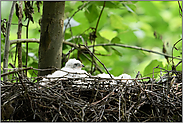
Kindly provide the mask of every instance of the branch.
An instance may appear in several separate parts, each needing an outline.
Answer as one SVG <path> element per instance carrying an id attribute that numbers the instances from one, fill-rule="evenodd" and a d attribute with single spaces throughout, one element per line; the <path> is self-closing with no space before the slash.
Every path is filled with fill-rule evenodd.
<path id="1" fill-rule="evenodd" d="M 92 57 L 93 55 L 103 66 L 107 72 L 110 76 L 112 78 L 113 78 L 103 63 L 91 52 L 87 46 L 83 45 L 89 52 L 91 55 L 92 53 Z"/>
<path id="2" fill-rule="evenodd" d="M 182 8 L 179 1 L 178 2 L 179 8 L 179 12 L 182 18 Z"/>
<path id="3" fill-rule="evenodd" d="M 18 9 L 19 14 L 17 15 L 19 15 L 18 18 L 18 27 L 17 38 L 20 39 L 21 39 L 22 31 L 22 19 L 23 15 L 22 10 L 22 6 L 23 2 L 21 1 L 19 1 L 19 8 L 18 6 L 19 11 Z M 22 68 L 22 44 L 21 43 L 17 43 L 17 47 L 16 47 L 18 51 L 18 67 L 21 68 Z M 21 74 L 23 74 L 22 72 Z"/>
<path id="4" fill-rule="evenodd" d="M 179 59 L 177 60 L 182 60 L 181 58 L 173 57 L 167 54 L 162 53 L 155 51 L 147 49 L 141 47 L 133 46 L 122 44 L 118 44 L 112 43 L 114 44 L 100 44 L 94 45 L 95 47 L 100 46 L 117 46 L 127 48 L 135 49 L 144 51 L 157 54 L 164 56 L 166 56 L 170 58 Z M 13 44 L 21 42 L 25 43 L 26 42 L 32 42 L 39 43 L 39 39 L 15 39 L 17 40 L 12 40 L 10 41 L 10 45 Z M 72 47 L 75 47 L 77 50 L 78 48 L 82 50 L 86 50 L 87 49 L 83 46 L 80 46 L 70 42 L 63 41 L 63 43 Z M 90 48 L 94 46 L 93 45 L 89 46 L 86 47 Z"/>
<path id="5" fill-rule="evenodd" d="M 101 11 L 99 17 L 97 21 L 96 27 L 94 33 L 94 38 L 93 45 L 92 49 L 93 47 L 93 52 L 91 53 L 95 54 L 95 48 L 94 50 L 95 46 L 94 48 L 95 42 L 95 41 L 97 37 L 96 35 L 99 23 L 101 16 L 105 7 L 105 2 L 106 2 L 105 0 Z M 94 61 L 93 56 L 92 54 L 92 58 L 91 71 L 91 75 L 93 71 L 93 69 L 92 71 Z M 110 76 L 111 76 L 111 75 L 110 74 Z"/>
<path id="6" fill-rule="evenodd" d="M 19 68 L 14 70 L 16 71 L 13 71 L 1 74 L 1 76 L 4 76 L 9 75 L 15 73 L 17 73 L 21 71 L 33 69 L 33 67 L 28 67 L 30 68 Z"/>
<path id="7" fill-rule="evenodd" d="M 28 42 L 39 43 L 40 41 L 40 39 L 15 39 L 17 40 L 12 40 L 10 41 L 10 45 L 18 43 L 24 43 Z"/>
<path id="8" fill-rule="evenodd" d="M 173 51 L 175 50 L 173 50 L 177 44 L 178 43 L 183 40 L 182 39 L 182 38 L 175 43 L 174 44 L 172 48 L 172 57 L 173 55 Z M 172 65 L 174 66 L 173 56 L 172 59 Z"/>
<path id="9" fill-rule="evenodd" d="M 182 60 L 181 58 L 174 57 L 167 54 L 162 53 L 155 51 L 147 49 L 141 47 L 133 46 L 122 44 L 118 44 L 112 43 L 114 44 L 101 44 L 93 45 L 96 46 L 117 46 L 127 48 L 135 49 L 144 51 L 157 54 L 169 57 L 170 58 L 172 58 Z M 92 47 L 94 47 L 92 46 L 88 46 L 89 48 Z"/>
<path id="10" fill-rule="evenodd" d="M 63 35 L 65 35 L 66 27 L 69 25 L 70 21 L 73 17 L 74 15 L 75 17 L 75 14 L 84 8 L 88 3 L 89 2 L 85 3 L 79 8 L 78 9 L 78 10 L 74 12 L 74 13 L 68 20 L 67 24 L 65 25 L 65 29 Z"/>
<path id="11" fill-rule="evenodd" d="M 10 11 L 9 20 L 8 18 L 7 28 L 5 40 L 5 49 L 3 61 L 3 67 L 6 68 L 8 67 L 8 63 L 9 53 L 10 42 L 9 41 L 9 36 L 11 24 L 12 18 L 14 12 L 14 8 L 16 3 L 16 1 L 13 1 L 12 6 Z M 9 78 L 6 76 L 2 78 L 4 79 L 3 80 L 5 81 Z M 6 73 L 7 71 L 8 70 L 3 70 L 3 73 Z"/>
<path id="12" fill-rule="evenodd" d="M 107 1 L 104 1 L 103 7 L 101 11 L 98 19 L 97 22 L 95 30 L 95 36 L 96 34 L 97 30 L 101 16 L 105 7 L 105 2 Z"/>

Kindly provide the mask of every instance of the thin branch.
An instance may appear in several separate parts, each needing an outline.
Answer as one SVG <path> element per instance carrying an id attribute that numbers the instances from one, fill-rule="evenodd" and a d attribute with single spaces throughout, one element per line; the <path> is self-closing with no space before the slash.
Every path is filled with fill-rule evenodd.
<path id="1" fill-rule="evenodd" d="M 18 68 L 17 70 L 6 73 L 1 74 L 1 76 L 4 76 L 12 74 L 17 73 L 21 71 L 33 69 L 33 67 L 30 67 L 26 68 Z"/>
<path id="2" fill-rule="evenodd" d="M 39 43 L 40 41 L 40 39 L 18 39 L 14 40 L 10 40 L 10 45 L 18 43 L 28 43 L 26 42 L 33 43 Z"/>
<path id="3" fill-rule="evenodd" d="M 8 63 L 9 53 L 10 42 L 9 41 L 9 36 L 11 24 L 12 18 L 14 12 L 14 8 L 16 3 L 16 1 L 13 1 L 12 6 L 10 12 L 9 18 L 7 23 L 7 27 L 5 41 L 5 49 L 3 61 L 3 67 L 6 68 L 8 67 Z M 8 79 L 8 77 L 6 76 L 2 78 L 4 79 L 2 80 L 7 81 Z M 8 70 L 3 70 L 3 73 L 6 73 L 7 71 Z"/>
<path id="4" fill-rule="evenodd" d="M 95 31 L 95 36 L 96 34 L 98 27 L 101 16 L 105 7 L 105 2 L 107 1 L 104 1 L 103 7 L 100 13 L 96 26 Z"/>
<path id="5" fill-rule="evenodd" d="M 91 105 L 95 105 L 99 103 L 110 96 L 111 95 L 113 94 L 117 87 L 115 87 L 110 93 L 100 100 L 96 102 L 91 103 Z"/>
<path id="6" fill-rule="evenodd" d="M 98 44 L 94 46 L 117 46 L 127 48 L 135 49 L 144 51 L 157 54 L 165 56 L 176 59 L 183 60 L 180 58 L 174 57 L 167 54 L 162 53 L 155 51 L 151 50 L 136 46 L 132 46 L 123 44 L 118 44 L 112 43 L 114 44 Z M 88 46 L 89 48 L 93 46 Z"/>
<path id="7" fill-rule="evenodd" d="M 26 42 L 26 66 L 27 68 L 28 58 L 28 42 Z M 28 30 L 30 19 L 28 17 L 28 21 L 26 27 L 26 37 L 28 40 Z M 26 75 L 27 77 L 27 69 L 25 73 Z"/>
<path id="8" fill-rule="evenodd" d="M 172 57 L 173 55 L 173 50 L 177 44 L 178 43 L 183 40 L 181 39 L 183 38 L 179 39 L 176 43 L 175 42 L 172 48 Z M 172 59 L 172 65 L 174 66 L 173 56 Z"/>
<path id="9" fill-rule="evenodd" d="M 95 46 L 95 41 L 97 36 L 96 35 L 99 23 L 101 16 L 105 7 L 105 2 L 106 2 L 105 0 L 101 11 L 99 17 L 97 21 L 96 26 L 94 33 L 94 36 L 93 47 L 92 46 L 93 50 L 92 53 L 95 54 L 95 50 L 94 47 L 95 48 L 94 44 Z M 92 58 L 91 71 L 91 75 L 93 71 L 92 68 L 93 70 L 93 65 L 94 59 L 92 54 Z"/>
<path id="10" fill-rule="evenodd" d="M 177 60 L 182 60 L 182 59 L 177 57 L 173 57 L 167 54 L 162 53 L 155 51 L 147 49 L 141 47 L 133 46 L 122 44 L 117 44 L 114 43 L 110 44 L 98 44 L 94 45 L 95 47 L 100 46 L 117 46 L 127 48 L 135 49 L 145 51 L 151 53 L 160 54 L 158 55 L 166 56 L 170 58 L 179 59 Z M 12 40 L 10 41 L 10 45 L 15 44 L 21 42 L 23 43 L 28 42 L 32 42 L 39 43 L 40 40 L 38 39 L 15 39 L 17 40 Z M 78 48 L 82 50 L 87 49 L 83 46 L 80 46 L 73 43 L 64 41 L 63 43 L 67 45 L 69 45 L 76 48 L 76 49 Z M 94 46 L 93 45 L 89 46 L 86 47 L 90 48 Z"/>
<path id="11" fill-rule="evenodd" d="M 113 77 L 112 76 L 107 69 L 103 63 L 91 52 L 87 46 L 83 45 L 89 52 L 91 55 L 92 53 L 92 57 L 93 55 L 102 65 L 107 72 L 110 76 L 112 79 Z"/>
<path id="12" fill-rule="evenodd" d="M 179 1 L 178 2 L 179 8 L 179 12 L 182 18 L 182 8 Z"/>
<path id="13" fill-rule="evenodd" d="M 10 45 L 18 43 L 22 42 L 21 43 L 31 42 L 38 43 L 40 42 L 40 39 L 15 39 L 17 40 L 12 40 L 10 41 Z M 74 49 L 80 50 L 85 49 L 86 49 L 86 48 L 82 46 L 80 47 L 77 45 L 73 43 L 65 41 L 63 41 L 63 43 L 72 47 L 74 47 L 74 48 L 72 51 L 72 48 L 70 52 L 72 52 Z M 82 52 L 81 52 L 90 62 L 92 61 L 88 58 L 88 56 Z M 102 71 L 96 63 L 94 63 L 101 73 L 101 71 Z"/>
<path id="14" fill-rule="evenodd" d="M 65 25 L 65 29 L 63 35 L 65 35 L 66 28 L 68 25 L 70 21 L 73 17 L 74 15 L 75 17 L 75 14 L 84 8 L 88 3 L 89 2 L 85 3 L 79 8 L 77 9 L 79 10 L 75 11 L 73 15 L 68 19 L 68 23 Z"/>
<path id="15" fill-rule="evenodd" d="M 23 17 L 22 8 L 22 1 L 19 1 L 19 8 L 18 13 L 19 11 L 18 23 L 18 27 L 17 38 L 20 39 L 21 39 L 22 27 L 22 15 Z M 17 43 L 18 55 L 18 67 L 21 68 L 22 66 L 22 47 L 21 43 Z"/>

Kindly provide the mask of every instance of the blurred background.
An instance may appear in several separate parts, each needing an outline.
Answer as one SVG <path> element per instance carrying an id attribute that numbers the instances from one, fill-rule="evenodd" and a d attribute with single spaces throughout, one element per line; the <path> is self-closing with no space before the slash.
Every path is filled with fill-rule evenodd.
<path id="1" fill-rule="evenodd" d="M 95 44 L 113 44 L 113 43 L 140 47 L 162 53 L 163 45 L 166 50 L 166 54 L 172 55 L 172 48 L 175 43 L 182 38 L 182 17 L 178 1 L 147 1 L 149 2 L 141 1 L 128 1 L 124 2 L 116 1 L 107 1 L 99 22 Z M 159 66 L 166 69 L 171 69 L 171 59 L 169 59 L 169 65 L 166 58 L 162 55 L 151 53 L 133 48 L 129 48 L 113 46 L 97 46 L 95 49 L 95 54 L 100 61 L 104 64 L 111 74 L 118 76 L 124 73 L 131 75 L 133 79 L 139 70 L 143 76 L 149 76 L 152 72 L 153 68 Z M 87 44 L 88 46 L 92 46 L 92 27 L 95 28 L 101 11 L 103 6 L 104 1 L 91 1 L 87 2 L 77 1 L 66 1 L 65 6 L 65 24 L 67 23 L 70 17 L 73 17 L 70 22 L 69 26 L 65 27 L 65 41 L 78 44 Z M 32 4 L 34 11 L 32 15 L 34 23 L 31 21 L 28 29 L 29 39 L 33 38 L 38 39 L 40 38 L 40 23 L 42 12 L 43 2 L 39 2 L 39 7 L 35 0 Z M 8 20 L 12 3 L 12 1 L 1 1 L 1 68 L 2 68 L 5 40 L 2 30 L 3 26 L 2 20 Z M 38 55 L 39 43 L 29 43 L 28 63 L 28 67 L 38 68 Z M 13 40 L 17 39 L 18 19 L 14 11 L 9 39 Z M 173 49 L 173 56 L 182 58 L 182 42 L 176 43 L 176 49 Z M 16 45 L 14 44 L 10 46 L 9 63 L 13 63 L 15 58 Z M 85 71 L 90 71 L 91 67 L 91 63 L 80 53 L 80 59 L 85 66 Z M 25 59 L 26 55 L 25 52 L 26 46 L 23 42 L 22 47 L 22 56 L 23 64 L 25 64 Z M 67 54 L 71 48 L 69 45 L 63 44 L 63 54 Z M 78 54 L 77 49 L 70 54 L 70 58 L 77 58 Z M 22 39 L 26 39 L 26 28 L 23 26 L 22 30 Z M 28 74 L 29 77 L 37 75 L 30 70 Z M 26 25 L 28 20 L 23 17 L 23 24 Z M 103 72 L 106 72 L 102 65 L 97 61 Z M 177 68 L 177 70 L 182 70 L 182 63 Z M 175 66 L 180 60 L 175 60 L 174 58 Z M 96 71 L 92 74 L 95 75 L 100 71 Z M 15 66 L 19 66 L 17 62 Z M 182 0 L 179 4 L 182 5 Z M 94 49 L 90 48 L 91 52 Z M 80 38 L 76 37 L 80 35 Z"/>

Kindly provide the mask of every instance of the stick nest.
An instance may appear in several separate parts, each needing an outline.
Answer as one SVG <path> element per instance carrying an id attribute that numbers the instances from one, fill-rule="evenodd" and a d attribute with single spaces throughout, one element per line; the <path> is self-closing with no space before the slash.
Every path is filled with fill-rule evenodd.
<path id="1" fill-rule="evenodd" d="M 34 121 L 45 121 L 50 122 L 52 121 L 69 122 L 127 122 L 134 121 L 143 122 L 147 121 L 166 122 L 182 121 L 182 72 L 174 71 L 175 72 L 170 71 L 156 79 L 148 77 L 146 78 L 140 78 L 138 77 L 132 80 L 134 82 L 128 85 L 126 79 L 126 82 L 119 80 L 99 78 L 95 77 L 83 78 L 59 78 L 56 80 L 48 82 L 47 86 L 41 86 L 37 81 L 40 77 L 34 79 L 25 77 L 17 73 L 14 74 L 14 78 L 17 82 L 13 83 L 9 81 L 10 82 L 5 82 L 1 81 L 1 95 L 2 93 L 1 102 L 1 117 L 3 121 L 25 121 L 29 122 Z M 109 84 L 114 81 L 117 81 L 117 84 L 113 85 Z"/>

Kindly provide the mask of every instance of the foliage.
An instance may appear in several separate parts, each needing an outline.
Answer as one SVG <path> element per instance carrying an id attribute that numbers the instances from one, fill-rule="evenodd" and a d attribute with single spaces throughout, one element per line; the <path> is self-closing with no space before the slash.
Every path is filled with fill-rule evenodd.
<path id="1" fill-rule="evenodd" d="M 179 6 L 177 1 L 147 1 L 149 2 L 141 1 L 106 1 L 105 6 L 98 24 L 95 43 L 92 39 L 93 33 L 98 21 L 100 13 L 104 3 L 103 1 L 66 1 L 65 12 L 65 19 L 73 16 L 73 19 L 80 25 L 65 29 L 65 40 L 72 39 L 68 42 L 75 43 L 86 44 L 89 46 L 93 44 L 116 43 L 142 47 L 144 48 L 161 52 L 164 44 L 168 54 L 171 55 L 173 45 L 181 38 L 182 30 L 181 16 L 179 12 Z M 117 76 L 123 73 L 127 73 L 133 76 L 139 71 L 145 75 L 152 73 L 152 68 L 159 66 L 166 68 L 171 68 L 172 63 L 172 59 L 168 59 L 170 60 L 169 66 L 164 56 L 134 49 L 111 46 L 112 47 L 104 46 L 99 46 L 94 48 L 97 57 L 107 68 L 113 75 Z M 32 15 L 34 23 L 30 22 L 28 30 L 29 39 L 33 38 L 40 39 L 40 27 L 39 23 L 41 18 L 43 4 L 39 3 L 39 7 L 37 7 L 38 3 L 33 2 L 34 13 Z M 38 53 L 39 43 L 29 43 L 29 48 L 28 67 L 33 66 L 31 67 L 38 68 Z M 2 4 L 1 19 L 8 19 L 11 2 L 9 1 L 3 1 Z M 10 40 L 17 39 L 17 18 L 15 13 L 13 16 L 10 36 Z M 173 50 L 173 55 L 177 57 L 181 57 L 182 45 L 180 41 Z M 86 71 L 90 71 L 91 63 L 81 53 L 80 58 L 85 66 Z M 15 44 L 11 45 L 9 62 L 14 63 L 16 49 Z M 4 39 L 3 32 L 1 32 L 1 66 L 2 62 L 4 49 Z M 68 53 L 71 47 L 65 44 L 63 44 L 63 54 Z M 26 48 L 26 44 L 23 44 L 23 64 L 25 64 Z M 26 39 L 26 28 L 24 25 L 22 35 L 22 39 Z M 69 57 L 77 57 L 77 50 L 74 50 Z M 27 16 L 24 16 L 23 24 L 26 25 L 28 21 Z M 180 60 L 173 59 L 174 65 L 176 65 Z M 182 70 L 181 64 L 177 66 L 177 70 Z M 82 36 L 83 40 L 80 38 L 71 38 L 75 36 Z M 30 71 L 29 76 L 37 76 Z M 106 72 L 101 65 L 97 62 L 105 73 Z M 94 74 L 100 73 L 97 70 Z M 92 46 L 89 50 L 93 51 Z M 16 62 L 15 66 L 18 66 Z M 40 13 L 37 11 L 40 10 Z M 1 27 L 2 29 L 2 22 Z"/>

